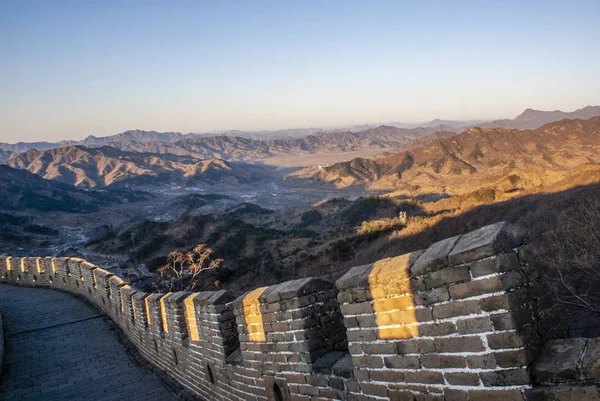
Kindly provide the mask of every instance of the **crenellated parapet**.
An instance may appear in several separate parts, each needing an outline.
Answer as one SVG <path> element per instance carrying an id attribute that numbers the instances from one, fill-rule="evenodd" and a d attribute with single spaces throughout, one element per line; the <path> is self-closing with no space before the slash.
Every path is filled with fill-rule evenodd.
<path id="1" fill-rule="evenodd" d="M 140 291 L 113 274 L 78 258 L 30 258 L 0 257 L 0 281 L 20 285 L 47 287 L 69 292 L 85 298 L 116 322 L 145 359 L 170 375 L 191 392 L 206 400 L 267 400 L 271 401 L 334 400 L 480 400 L 494 399 L 524 400 L 532 386 L 530 368 L 538 349 L 538 335 L 540 284 L 530 262 L 533 254 L 526 235 L 520 228 L 506 223 L 498 223 L 466 234 L 439 242 L 424 250 L 352 268 L 335 283 L 317 278 L 305 278 L 257 289 L 236 298 L 228 291 L 151 294 Z"/>

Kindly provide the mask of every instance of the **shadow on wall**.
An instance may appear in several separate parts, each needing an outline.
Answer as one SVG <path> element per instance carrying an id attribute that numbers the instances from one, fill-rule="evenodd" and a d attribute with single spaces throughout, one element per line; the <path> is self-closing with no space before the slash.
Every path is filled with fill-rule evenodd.
<path id="1" fill-rule="evenodd" d="M 80 259 L 54 258 L 0 258 L 0 281 L 15 284 L 56 288 L 85 297 L 114 320 L 147 360 L 173 377 L 189 391 L 205 399 L 290 401 L 294 399 L 345 400 L 487 400 L 492 396 L 521 401 L 532 386 L 528 369 L 537 351 L 537 326 L 543 314 L 537 302 L 543 290 L 531 265 L 532 248 L 522 228 L 502 222 L 466 234 L 441 241 L 424 250 L 353 268 L 335 283 L 317 278 L 300 279 L 254 290 L 236 299 L 227 291 L 192 293 L 148 294 L 134 289 L 117 277 Z"/>
<path id="2" fill-rule="evenodd" d="M 502 222 L 436 243 L 427 249 L 353 268 L 336 282 L 340 292 L 338 297 L 347 327 L 355 378 L 361 382 L 361 389 L 383 397 L 389 394 L 392 399 L 412 399 L 415 393 L 436 394 L 442 397 L 477 397 L 492 389 L 510 397 L 521 397 L 531 384 L 528 368 L 537 350 L 537 322 L 539 315 L 536 305 L 538 284 L 537 275 L 530 265 L 533 250 L 523 230 L 516 226 Z"/>

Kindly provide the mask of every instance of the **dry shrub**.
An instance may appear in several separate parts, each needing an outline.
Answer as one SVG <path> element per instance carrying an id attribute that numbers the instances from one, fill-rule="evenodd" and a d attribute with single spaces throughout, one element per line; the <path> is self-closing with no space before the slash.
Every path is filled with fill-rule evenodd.
<path id="1" fill-rule="evenodd" d="M 406 218 L 384 218 L 370 221 L 363 221 L 359 231 L 359 235 L 372 235 L 381 233 L 393 230 L 397 230 L 402 228 L 406 222 Z"/>
<path id="2" fill-rule="evenodd" d="M 560 212 L 556 221 L 555 229 L 547 231 L 544 235 L 544 241 L 540 248 L 541 263 L 547 267 L 547 276 L 554 291 L 558 302 L 584 309 L 590 312 L 600 314 L 600 199 L 595 197 L 580 200 L 578 206 Z"/>

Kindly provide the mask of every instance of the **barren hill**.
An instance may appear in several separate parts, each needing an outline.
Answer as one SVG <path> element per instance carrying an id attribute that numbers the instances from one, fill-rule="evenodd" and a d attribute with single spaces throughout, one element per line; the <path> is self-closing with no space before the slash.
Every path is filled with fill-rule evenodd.
<path id="1" fill-rule="evenodd" d="M 24 153 L 16 155 L 3 163 L 15 168 L 27 170 L 44 178 L 83 187 L 102 187 L 127 182 L 144 183 L 165 182 L 192 182 L 199 181 L 209 183 L 246 183 L 261 179 L 267 173 L 265 168 L 248 165 L 232 164 L 219 159 L 200 160 L 189 157 L 128 152 L 109 147 L 91 148 L 80 146 L 69 146 L 45 151 L 30 150 Z"/>
<path id="2" fill-rule="evenodd" d="M 378 159 L 355 159 L 316 170 L 306 169 L 296 174 L 297 178 L 334 184 L 338 187 L 362 185 L 380 189 L 396 190 L 400 189 L 412 194 L 429 192 L 436 193 L 459 193 L 471 191 L 475 187 L 487 182 L 494 183 L 507 179 L 516 187 L 540 185 L 562 179 L 566 171 L 583 164 L 600 162 L 600 116 L 587 120 L 564 120 L 546 125 L 534 130 L 517 130 L 472 128 L 462 133 L 390 156 Z"/>

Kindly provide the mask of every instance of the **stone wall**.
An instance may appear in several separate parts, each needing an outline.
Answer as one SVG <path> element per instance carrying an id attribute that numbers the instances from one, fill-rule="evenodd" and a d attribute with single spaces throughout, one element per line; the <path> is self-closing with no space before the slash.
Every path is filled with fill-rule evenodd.
<path id="1" fill-rule="evenodd" d="M 4 355 L 4 332 L 3 327 L 2 316 L 0 313 L 0 378 L 2 374 L 3 359 Z"/>
<path id="2" fill-rule="evenodd" d="M 190 391 L 207 400 L 271 401 L 378 400 L 524 400 L 533 385 L 528 369 L 537 352 L 537 300 L 540 287 L 529 263 L 532 253 L 525 234 L 519 228 L 506 223 L 497 223 L 458 237 L 436 243 L 426 250 L 379 261 L 370 265 L 354 267 L 335 283 L 316 278 L 300 279 L 254 290 L 236 299 L 227 291 L 192 293 L 149 294 L 137 290 L 113 274 L 77 258 L 0 258 L 0 281 L 20 285 L 51 287 L 85 297 L 115 321 L 147 360 L 169 374 Z"/>

